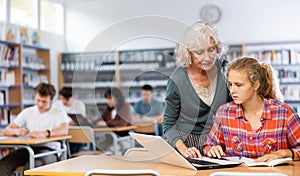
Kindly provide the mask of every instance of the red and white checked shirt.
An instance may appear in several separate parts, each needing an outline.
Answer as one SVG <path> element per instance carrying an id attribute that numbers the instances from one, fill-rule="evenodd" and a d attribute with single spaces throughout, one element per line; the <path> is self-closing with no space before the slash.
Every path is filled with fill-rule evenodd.
<path id="1" fill-rule="evenodd" d="M 244 117 L 242 106 L 233 102 L 228 103 L 220 106 L 214 118 L 214 123 L 204 147 L 204 154 L 213 146 L 220 145 L 228 156 L 241 156 L 253 158 L 256 158 L 280 149 L 293 149 L 294 152 L 300 156 L 300 117 L 289 105 L 273 99 L 264 99 L 264 110 L 261 117 L 262 126 L 256 130 L 252 130 L 250 123 Z"/>

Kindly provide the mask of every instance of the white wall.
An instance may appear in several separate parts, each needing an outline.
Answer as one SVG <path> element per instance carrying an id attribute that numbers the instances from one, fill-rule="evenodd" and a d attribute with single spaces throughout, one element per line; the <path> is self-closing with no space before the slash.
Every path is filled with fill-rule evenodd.
<path id="1" fill-rule="evenodd" d="M 75 0 L 66 2 L 66 40 L 67 52 L 80 52 L 88 50 L 144 48 L 173 47 L 175 43 L 170 40 L 179 40 L 183 31 L 186 26 L 200 20 L 199 14 L 201 7 L 207 4 L 214 4 L 219 6 L 222 11 L 222 16 L 220 21 L 215 25 L 217 29 L 221 34 L 224 41 L 229 44 L 280 41 L 300 41 L 300 24 L 299 20 L 300 14 L 300 1 L 296 0 L 193 0 L 95 0 Z M 158 40 L 156 37 L 164 38 Z"/>
<path id="2" fill-rule="evenodd" d="M 66 50 L 65 45 L 65 40 L 64 36 L 60 35 L 52 34 L 54 33 L 43 32 L 42 35 L 41 40 L 41 44 L 43 48 L 49 48 L 50 50 L 50 58 L 51 74 L 51 78 L 50 82 L 53 84 L 58 91 L 58 55 Z"/>

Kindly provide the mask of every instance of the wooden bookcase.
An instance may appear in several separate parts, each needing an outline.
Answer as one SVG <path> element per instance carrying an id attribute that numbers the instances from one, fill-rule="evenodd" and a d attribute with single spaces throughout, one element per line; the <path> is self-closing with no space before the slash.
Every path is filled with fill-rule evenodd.
<path id="1" fill-rule="evenodd" d="M 121 88 L 128 102 L 133 104 L 138 101 L 141 97 L 140 91 L 142 86 L 147 83 L 153 86 L 155 95 L 159 100 L 164 101 L 166 84 L 169 76 L 175 68 L 174 48 L 164 48 L 160 49 L 123 50 L 110 52 L 78 53 L 62 53 L 59 59 L 59 87 L 68 86 L 73 87 L 75 97 L 84 102 L 87 108 L 87 116 L 93 119 L 99 117 L 100 112 L 106 105 L 104 94 L 107 89 L 114 86 Z"/>
<path id="2" fill-rule="evenodd" d="M 0 127 L 7 125 L 15 115 L 17 115 L 23 108 L 34 105 L 34 94 L 33 89 L 38 83 L 42 82 L 46 82 L 50 81 L 50 50 L 45 48 L 35 47 L 13 42 L 0 41 L 0 70 L 1 74 L 0 79 L 0 89 L 1 93 L 0 98 L 0 102 L 1 118 Z"/>

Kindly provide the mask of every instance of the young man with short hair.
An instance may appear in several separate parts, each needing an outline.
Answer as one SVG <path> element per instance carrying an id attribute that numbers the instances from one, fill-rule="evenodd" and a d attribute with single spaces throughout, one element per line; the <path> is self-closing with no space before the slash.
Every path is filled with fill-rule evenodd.
<path id="1" fill-rule="evenodd" d="M 45 83 L 41 83 L 34 88 L 35 95 L 35 106 L 29 107 L 21 111 L 13 122 L 6 127 L 4 131 L 4 135 L 9 136 L 28 136 L 32 138 L 44 138 L 56 136 L 63 136 L 68 134 L 68 117 L 66 113 L 62 110 L 57 108 L 51 107 L 51 104 L 56 92 L 54 86 L 50 84 Z M 29 159 L 29 155 L 27 149 L 17 149 L 3 158 L 0 162 L 0 176 L 10 176 L 18 166 L 26 165 L 25 166 L 26 169 L 28 167 L 26 163 Z M 44 144 L 33 146 L 32 147 L 35 153 L 41 153 L 55 149 L 61 146 L 59 142 L 50 142 Z M 57 161 L 57 155 L 50 155 L 40 158 L 36 159 L 36 166 L 52 163 Z"/>

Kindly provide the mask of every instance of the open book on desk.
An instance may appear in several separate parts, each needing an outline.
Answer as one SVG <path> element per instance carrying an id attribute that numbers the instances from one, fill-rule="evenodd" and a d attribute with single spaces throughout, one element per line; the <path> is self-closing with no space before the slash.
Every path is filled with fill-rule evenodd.
<path id="1" fill-rule="evenodd" d="M 272 167 L 277 165 L 290 163 L 293 162 L 292 158 L 284 158 L 272 160 L 268 162 L 255 162 L 254 159 L 249 158 L 245 157 L 240 158 L 238 157 L 223 157 L 226 159 L 230 161 L 241 161 L 245 163 L 245 165 L 246 165 L 250 167 L 255 166 L 267 166 Z"/>

